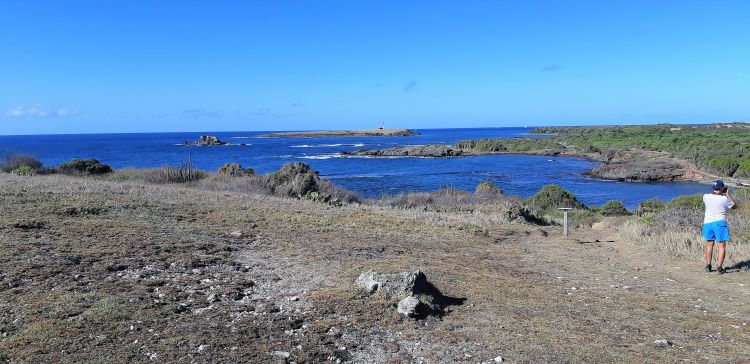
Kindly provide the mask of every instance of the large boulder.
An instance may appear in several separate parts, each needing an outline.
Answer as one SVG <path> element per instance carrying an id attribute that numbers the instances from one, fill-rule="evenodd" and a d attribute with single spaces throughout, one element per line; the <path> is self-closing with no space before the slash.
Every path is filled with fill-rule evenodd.
<path id="1" fill-rule="evenodd" d="M 417 294 L 426 292 L 429 288 L 425 274 L 420 270 L 388 274 L 384 273 L 378 273 L 371 270 L 360 274 L 356 281 L 357 286 L 361 287 L 370 294 L 380 294 L 389 299 L 392 298 L 402 299 Z"/>
<path id="2" fill-rule="evenodd" d="M 449 310 L 446 306 L 462 304 L 465 299 L 445 296 L 427 280 L 426 275 L 420 270 L 408 271 L 396 273 L 379 273 L 371 270 L 360 274 L 356 281 L 357 286 L 367 292 L 368 295 L 377 295 L 383 298 L 395 307 L 398 313 L 410 318 L 419 319 L 431 315 L 445 315 Z"/>

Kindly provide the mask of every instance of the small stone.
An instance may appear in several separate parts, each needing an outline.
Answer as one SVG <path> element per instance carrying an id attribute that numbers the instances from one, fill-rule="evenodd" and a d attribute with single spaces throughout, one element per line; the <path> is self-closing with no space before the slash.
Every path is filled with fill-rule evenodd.
<path id="1" fill-rule="evenodd" d="M 672 342 L 666 339 L 658 339 L 654 341 L 654 344 L 658 347 L 668 347 L 672 346 Z"/>
<path id="2" fill-rule="evenodd" d="M 493 361 L 496 363 L 501 363 L 505 360 L 500 356 L 498 356 L 493 359 Z"/>
<path id="3" fill-rule="evenodd" d="M 275 356 L 283 358 L 288 358 L 290 357 L 290 353 L 285 351 L 274 351 L 272 354 Z"/>
<path id="4" fill-rule="evenodd" d="M 299 301 L 299 297 L 297 296 L 293 296 L 289 298 L 289 301 Z"/>
<path id="5" fill-rule="evenodd" d="M 423 304 L 414 296 L 409 296 L 398 302 L 397 308 L 397 312 L 404 315 L 409 317 L 413 317 L 417 316 L 419 310 Z"/>
<path id="6" fill-rule="evenodd" d="M 219 301 L 219 297 L 218 299 L 217 295 L 212 293 L 207 297 L 207 301 L 210 303 L 213 303 Z"/>
<path id="7" fill-rule="evenodd" d="M 202 344 L 197 348 L 197 352 L 200 353 L 204 352 L 206 350 L 210 347 L 210 345 Z"/>
<path id="8" fill-rule="evenodd" d="M 243 235 L 242 231 L 239 230 L 235 230 L 230 233 L 231 236 L 239 238 L 243 236 Z"/>

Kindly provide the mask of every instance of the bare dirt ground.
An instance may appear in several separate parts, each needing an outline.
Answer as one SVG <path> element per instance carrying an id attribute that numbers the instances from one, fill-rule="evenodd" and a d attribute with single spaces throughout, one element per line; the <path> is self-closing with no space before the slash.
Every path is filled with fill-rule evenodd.
<path id="1" fill-rule="evenodd" d="M 317 203 L 267 197 L 201 191 L 185 187 L 99 181 L 60 176 L 21 177 L 2 174 L 0 180 L 0 360 L 13 363 L 62 362 L 313 362 L 468 363 L 489 362 L 500 355 L 507 362 L 750 362 L 750 273 L 732 272 L 721 276 L 702 272 L 702 263 L 682 261 L 644 250 L 618 237 L 617 228 L 574 230 L 570 239 L 559 238 L 560 228 L 498 223 L 480 231 L 456 217 L 437 224 L 433 215 L 362 206 L 331 207 Z M 394 272 L 421 268 L 442 294 L 463 302 L 449 307 L 445 315 L 416 320 L 399 316 L 392 304 L 366 295 L 353 285 L 362 271 Z M 672 344 L 661 348 L 653 342 L 664 338 Z"/>

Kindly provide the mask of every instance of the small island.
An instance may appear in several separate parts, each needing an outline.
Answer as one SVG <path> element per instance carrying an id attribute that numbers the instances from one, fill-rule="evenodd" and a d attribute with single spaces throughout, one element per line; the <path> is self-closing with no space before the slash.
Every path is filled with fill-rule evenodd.
<path id="1" fill-rule="evenodd" d="M 279 132 L 260 135 L 258 137 L 291 138 L 333 137 L 386 137 L 409 136 L 415 136 L 420 134 L 416 131 L 404 128 L 387 129 L 383 128 L 379 128 L 377 129 L 349 130 L 335 130 L 313 131 Z"/>
<path id="2" fill-rule="evenodd" d="M 191 146 L 210 146 L 227 145 L 228 143 L 220 140 L 217 136 L 212 136 L 202 135 L 197 142 L 183 141 L 181 144 Z"/>

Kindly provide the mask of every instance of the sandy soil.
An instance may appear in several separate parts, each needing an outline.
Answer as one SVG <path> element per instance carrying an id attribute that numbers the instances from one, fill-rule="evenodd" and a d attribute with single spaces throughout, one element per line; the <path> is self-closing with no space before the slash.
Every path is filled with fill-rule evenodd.
<path id="1" fill-rule="evenodd" d="M 433 216 L 415 211 L 408 214 L 364 206 L 331 207 L 316 203 L 266 197 L 200 191 L 186 187 L 107 182 L 59 176 L 27 177 L 0 175 L 0 332 L 0 359 L 9 362 L 372 362 L 408 363 L 489 362 L 500 355 L 507 362 L 750 362 L 750 273 L 732 272 L 721 276 L 702 272 L 702 263 L 675 260 L 659 253 L 643 251 L 618 236 L 616 221 L 599 225 L 607 228 L 574 230 L 568 239 L 559 238 L 560 228 L 498 223 L 480 232 L 466 223 L 436 223 Z M 401 317 L 390 302 L 368 296 L 353 286 L 357 276 L 368 269 L 393 272 L 421 268 L 444 295 L 464 301 L 448 308 L 446 315 L 417 320 Z M 661 338 L 672 343 L 665 348 L 653 344 Z"/>

